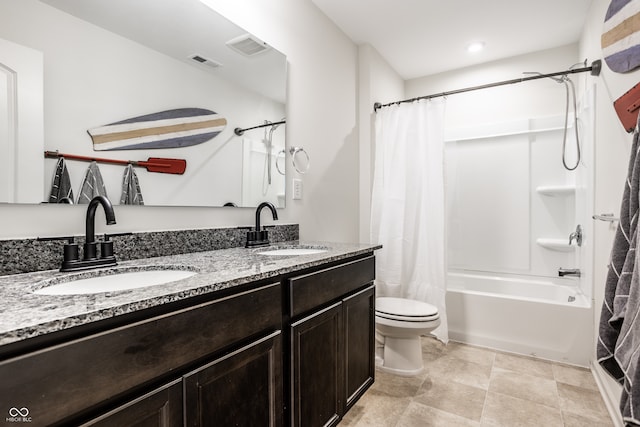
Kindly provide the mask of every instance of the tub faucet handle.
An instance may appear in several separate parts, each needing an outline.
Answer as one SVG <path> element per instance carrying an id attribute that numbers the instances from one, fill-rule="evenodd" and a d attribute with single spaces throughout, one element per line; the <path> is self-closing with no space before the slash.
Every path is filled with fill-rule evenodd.
<path id="1" fill-rule="evenodd" d="M 582 228 L 580 224 L 576 225 L 576 230 L 569 235 L 569 245 L 573 244 L 573 240 L 575 240 L 577 245 L 580 246 L 582 245 L 582 238 L 583 240 L 582 232 Z"/>

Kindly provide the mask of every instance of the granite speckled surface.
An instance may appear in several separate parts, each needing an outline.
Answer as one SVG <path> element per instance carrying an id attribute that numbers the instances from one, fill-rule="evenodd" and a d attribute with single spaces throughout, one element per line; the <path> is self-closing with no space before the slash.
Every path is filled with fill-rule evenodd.
<path id="1" fill-rule="evenodd" d="M 131 312 L 218 291 L 254 281 L 261 280 L 347 258 L 368 253 L 380 248 L 376 245 L 288 241 L 273 244 L 269 247 L 246 249 L 242 247 L 125 261 L 115 267 L 72 273 L 62 273 L 56 270 L 41 271 L 0 277 L 0 296 L 3 302 L 0 314 L 0 346 Z M 92 294 L 57 296 L 33 294 L 33 291 L 62 281 L 73 280 L 117 272 L 159 269 L 173 268 L 193 270 L 199 273 L 189 278 L 165 284 L 115 292 Z M 311 255 L 285 256 L 262 255 L 258 252 L 285 247 L 306 247 L 326 249 L 326 252 Z"/>
<path id="2" fill-rule="evenodd" d="M 114 249 L 117 259 L 122 261 L 221 249 L 243 246 L 246 240 L 247 228 L 234 228 L 201 229 L 135 233 L 128 235 L 113 237 Z M 35 239 L 16 239 L 12 240 L 0 240 L 0 276 L 5 275 L 24 273 L 59 268 L 62 260 L 64 241 L 39 241 Z M 299 239 L 299 228 L 297 224 L 286 225 L 277 225 L 268 227 L 271 242 L 278 242 L 294 240 Z M 84 236 L 75 236 L 75 242 L 81 246 L 84 242 Z M 98 234 L 98 240 L 104 239 Z"/>

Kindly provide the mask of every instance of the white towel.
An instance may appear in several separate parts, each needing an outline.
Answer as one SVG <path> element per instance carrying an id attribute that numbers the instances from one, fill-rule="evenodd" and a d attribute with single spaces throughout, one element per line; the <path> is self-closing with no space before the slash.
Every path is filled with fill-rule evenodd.
<path id="1" fill-rule="evenodd" d="M 59 157 L 56 167 L 48 202 L 51 203 L 66 203 L 73 204 L 73 193 L 67 167 L 63 157 Z"/>
<path id="2" fill-rule="evenodd" d="M 92 161 L 89 166 L 82 183 L 77 203 L 80 204 L 88 204 L 95 196 L 101 195 L 108 198 L 105 186 L 98 166 L 96 162 Z"/>
<path id="3" fill-rule="evenodd" d="M 122 189 L 120 204 L 137 205 L 144 205 L 144 203 L 138 178 L 132 165 L 130 163 L 125 169 L 123 176 Z"/>

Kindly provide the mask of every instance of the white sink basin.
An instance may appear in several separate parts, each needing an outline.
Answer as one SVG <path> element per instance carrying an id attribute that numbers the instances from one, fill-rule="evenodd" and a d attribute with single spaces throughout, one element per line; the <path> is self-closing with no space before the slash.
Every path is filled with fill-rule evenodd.
<path id="1" fill-rule="evenodd" d="M 283 248 L 281 249 L 274 249 L 258 252 L 259 255 L 280 256 L 290 256 L 305 255 L 318 254 L 323 253 L 328 251 L 324 249 L 310 248 Z"/>
<path id="2" fill-rule="evenodd" d="M 145 270 L 143 271 L 131 271 L 93 277 L 76 280 L 71 280 L 61 283 L 54 284 L 44 287 L 33 292 L 34 294 L 47 295 L 62 295 L 93 294 L 105 292 L 112 292 L 164 284 L 171 282 L 188 278 L 198 273 L 185 270 Z"/>

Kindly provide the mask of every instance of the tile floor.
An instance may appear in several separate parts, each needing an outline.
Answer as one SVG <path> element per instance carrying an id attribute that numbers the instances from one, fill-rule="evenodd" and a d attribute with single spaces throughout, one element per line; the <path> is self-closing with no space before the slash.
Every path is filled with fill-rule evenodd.
<path id="1" fill-rule="evenodd" d="M 339 427 L 392 427 L 462 426 L 541 427 L 563 426 L 570 427 L 607 427 L 613 425 L 592 375 L 589 370 L 452 342 L 446 346 L 432 338 L 423 338 L 423 352 L 425 371 L 422 375 L 412 378 L 404 378 L 377 371 L 375 383 L 341 421 Z"/>

